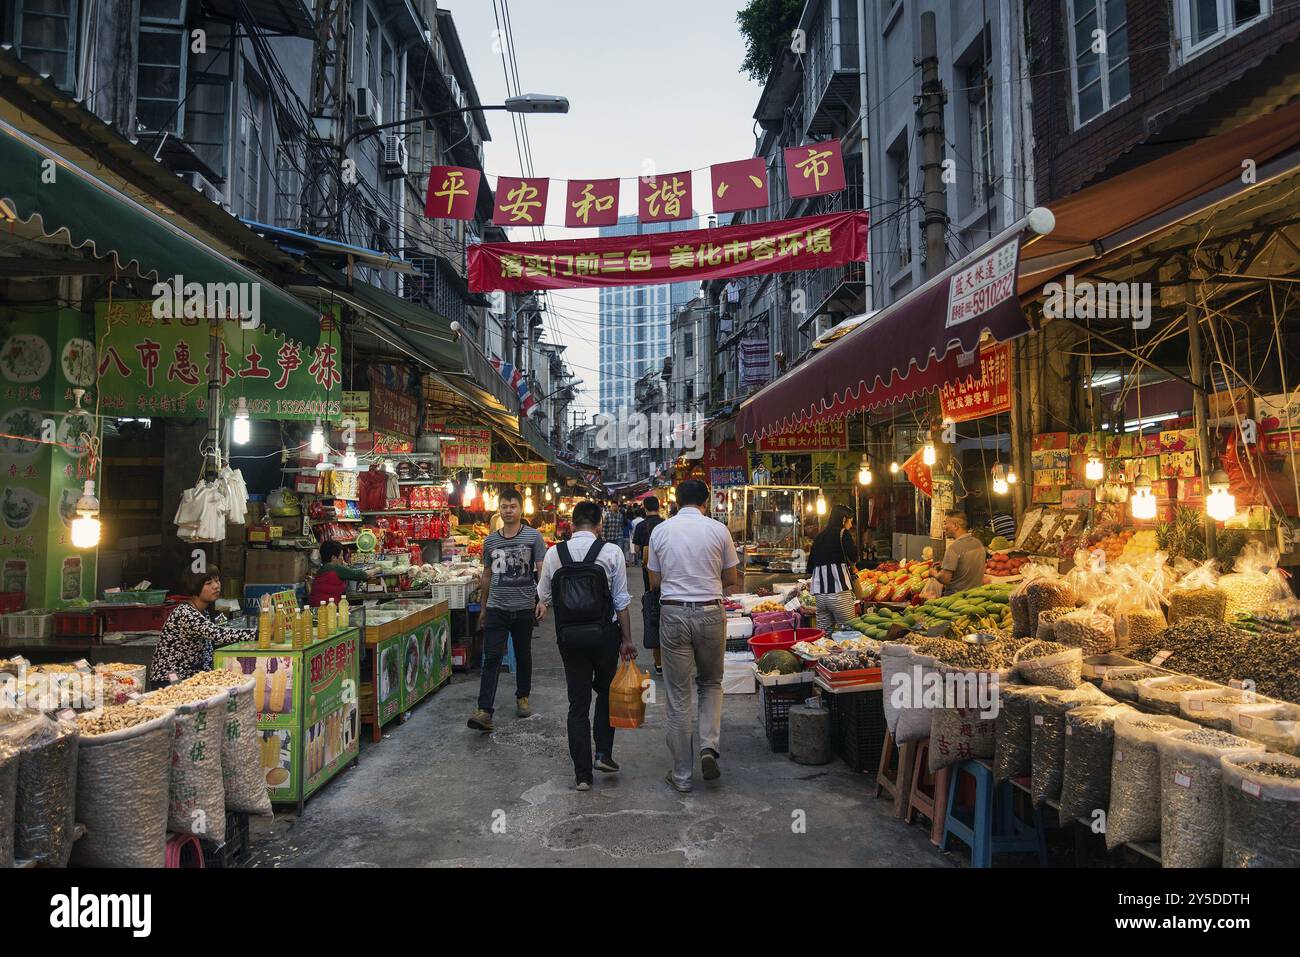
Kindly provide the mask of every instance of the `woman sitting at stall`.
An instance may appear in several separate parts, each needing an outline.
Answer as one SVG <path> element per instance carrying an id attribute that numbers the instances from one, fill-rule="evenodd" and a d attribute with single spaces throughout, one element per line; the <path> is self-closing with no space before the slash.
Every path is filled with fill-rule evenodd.
<path id="1" fill-rule="evenodd" d="M 810 592 L 815 598 L 818 627 L 830 632 L 835 627 L 846 624 L 854 617 L 853 568 L 856 564 L 858 555 L 851 530 L 853 522 L 852 512 L 845 505 L 834 505 L 824 526 L 813 542 L 808 561 L 811 578 Z"/>
<path id="2" fill-rule="evenodd" d="M 209 610 L 221 593 L 220 569 L 210 564 L 204 572 L 187 573 L 181 592 L 188 597 L 170 613 L 162 628 L 149 671 L 151 686 L 158 687 L 188 678 L 196 673 L 213 669 L 214 648 L 238 642 L 257 639 L 257 630 L 220 626 L 211 621 Z"/>
<path id="3" fill-rule="evenodd" d="M 342 544 L 334 541 L 326 541 L 321 545 L 319 550 L 322 566 L 313 579 L 309 600 L 310 607 L 319 608 L 321 604 L 340 600 L 345 594 L 347 581 L 364 582 L 377 575 L 378 569 L 361 570 L 349 567 Z"/>

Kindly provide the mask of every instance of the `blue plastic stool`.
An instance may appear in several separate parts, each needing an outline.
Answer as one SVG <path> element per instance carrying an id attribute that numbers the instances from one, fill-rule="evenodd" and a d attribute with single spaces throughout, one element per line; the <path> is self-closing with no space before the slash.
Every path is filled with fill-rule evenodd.
<path id="1" fill-rule="evenodd" d="M 507 648 L 505 654 L 502 659 L 502 668 L 512 674 L 516 673 L 516 659 L 513 647 L 513 642 L 512 638 L 508 637 L 507 642 Z M 480 662 L 480 670 L 485 660 L 485 651 Z"/>
<path id="2" fill-rule="evenodd" d="M 1020 852 L 1040 852 L 1038 828 L 1031 828 L 1016 818 L 1013 811 L 1012 786 L 1010 780 L 995 787 L 991 767 L 979 761 L 967 760 L 954 767 L 949 786 L 948 804 L 940 848 L 946 851 L 950 836 L 955 836 L 971 848 L 971 866 L 975 868 L 991 868 L 993 854 Z M 958 808 L 957 801 L 959 780 L 964 773 L 975 780 L 975 806 Z M 959 811 L 970 814 L 970 824 L 959 815 Z"/>

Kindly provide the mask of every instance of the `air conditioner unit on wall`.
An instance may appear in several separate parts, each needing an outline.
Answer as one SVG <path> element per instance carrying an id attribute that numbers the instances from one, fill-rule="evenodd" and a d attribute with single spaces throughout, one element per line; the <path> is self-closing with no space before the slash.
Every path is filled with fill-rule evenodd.
<path id="1" fill-rule="evenodd" d="M 364 118 L 369 120 L 371 124 L 378 125 L 383 122 L 382 109 L 380 102 L 374 91 L 365 87 L 357 87 L 355 93 L 356 115 L 358 119 Z"/>
<path id="2" fill-rule="evenodd" d="M 382 171 L 400 176 L 405 173 L 406 161 L 407 154 L 405 144 L 400 134 L 390 133 L 383 136 L 381 159 L 380 163 Z"/>
<path id="3" fill-rule="evenodd" d="M 224 205 L 224 194 L 220 189 L 209 181 L 201 174 L 195 171 L 180 174 L 183 180 L 213 202 L 220 205 Z"/>

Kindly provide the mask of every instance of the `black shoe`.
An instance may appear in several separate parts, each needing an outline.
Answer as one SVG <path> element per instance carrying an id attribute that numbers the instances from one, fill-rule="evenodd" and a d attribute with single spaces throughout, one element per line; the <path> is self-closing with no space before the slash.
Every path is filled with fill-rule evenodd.
<path id="1" fill-rule="evenodd" d="M 655 672 L 656 676 L 662 676 L 663 670 L 661 665 L 655 665 Z"/>
<path id="2" fill-rule="evenodd" d="M 619 771 L 620 767 L 612 758 L 608 758 L 601 755 L 596 755 L 594 762 L 595 769 L 606 773 L 614 773 Z"/>
<path id="3" fill-rule="evenodd" d="M 718 762 L 718 753 L 710 749 L 705 749 L 701 754 L 701 761 L 702 775 L 705 780 L 717 780 L 720 776 L 720 770 Z"/>

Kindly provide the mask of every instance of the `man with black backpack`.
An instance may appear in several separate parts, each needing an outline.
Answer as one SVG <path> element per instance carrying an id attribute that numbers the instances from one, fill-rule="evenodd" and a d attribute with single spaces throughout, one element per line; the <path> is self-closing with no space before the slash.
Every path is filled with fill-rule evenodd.
<path id="1" fill-rule="evenodd" d="M 569 702 L 567 727 L 570 753 L 574 764 L 576 790 L 589 791 L 593 782 L 593 768 L 609 774 L 620 770 L 612 755 L 614 729 L 609 722 L 609 690 L 620 657 L 632 660 L 636 655 L 628 610 L 630 602 L 624 557 L 619 543 L 604 541 L 596 535 L 602 524 L 602 511 L 595 502 L 585 501 L 575 505 L 572 515 L 573 534 L 569 541 L 558 543 L 546 552 L 537 591 L 543 615 L 547 606 L 553 607 L 558 644 L 565 670 Z M 596 696 L 594 724 L 589 711 L 593 690 Z M 593 734 L 595 742 L 594 763 L 592 751 Z"/>

